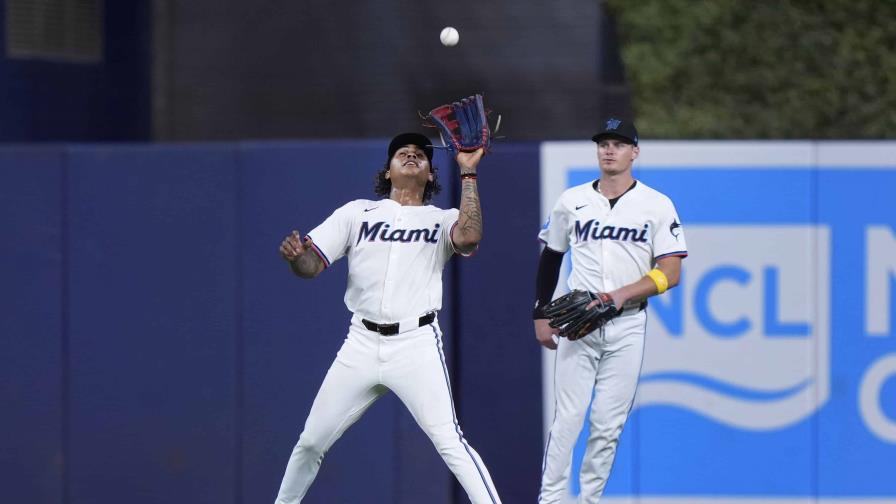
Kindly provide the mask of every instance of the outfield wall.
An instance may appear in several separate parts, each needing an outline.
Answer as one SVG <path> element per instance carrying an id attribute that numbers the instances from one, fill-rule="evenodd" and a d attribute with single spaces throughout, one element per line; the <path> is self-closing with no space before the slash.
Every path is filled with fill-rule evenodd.
<path id="1" fill-rule="evenodd" d="M 319 384 L 343 338 L 349 315 L 342 303 L 345 261 L 308 283 L 292 276 L 276 252 L 281 238 L 292 229 L 307 231 L 348 199 L 372 196 L 373 175 L 383 164 L 385 140 L 154 145 L 68 145 L 0 148 L 0 269 L 0 398 L 3 402 L 0 476 L 8 502 L 50 503 L 263 502 L 273 501 L 283 470 Z M 643 504 L 798 502 L 896 502 L 896 481 L 889 475 L 896 456 L 896 348 L 893 293 L 896 275 L 896 205 L 889 194 L 896 185 L 896 143 L 800 142 L 644 142 L 636 176 L 674 198 L 691 248 L 682 285 L 652 304 L 643 385 L 607 492 L 613 501 Z M 446 302 L 441 317 L 462 428 L 489 468 L 505 503 L 534 502 L 540 475 L 543 422 L 551 404 L 529 320 L 542 214 L 563 187 L 595 176 L 593 143 L 501 143 L 483 163 L 480 178 L 486 236 L 474 258 L 453 261 L 445 272 Z M 448 503 L 465 501 L 434 449 L 398 401 L 387 396 L 333 447 L 306 502 Z M 454 207 L 459 189 L 450 164 L 440 153 L 436 160 L 445 189 L 435 204 Z"/>

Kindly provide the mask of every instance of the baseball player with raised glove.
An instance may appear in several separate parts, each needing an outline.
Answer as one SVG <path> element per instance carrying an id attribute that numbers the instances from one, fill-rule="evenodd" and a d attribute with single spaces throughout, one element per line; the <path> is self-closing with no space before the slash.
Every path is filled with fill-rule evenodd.
<path id="1" fill-rule="evenodd" d="M 490 476 L 478 453 L 466 442 L 455 415 L 437 315 L 442 303 L 442 268 L 453 255 L 469 256 L 475 251 L 482 236 L 482 215 L 477 184 L 477 169 L 489 141 L 489 129 L 475 118 L 484 118 L 480 100 L 466 100 L 462 110 L 470 119 L 440 131 L 448 144 L 461 146 L 455 152 L 462 186 L 459 209 L 442 209 L 427 204 L 439 188 L 436 168 L 432 165 L 433 145 L 426 136 L 416 133 L 397 134 L 388 146 L 385 166 L 377 173 L 374 192 L 383 199 L 357 199 L 342 206 L 303 238 L 295 231 L 281 242 L 280 253 L 295 275 L 311 280 L 342 256 L 348 259 L 348 282 L 344 303 L 353 314 L 347 336 L 314 400 L 304 428 L 288 462 L 276 504 L 299 504 L 314 480 L 324 456 L 334 442 L 381 396 L 391 391 L 398 396 L 433 443 L 474 504 L 497 504 L 501 502 Z"/>
<path id="2" fill-rule="evenodd" d="M 569 481 L 572 476 L 580 480 L 579 504 L 599 502 L 615 458 L 617 444 L 634 399 L 643 355 L 646 323 L 646 299 L 678 284 L 682 258 L 688 255 L 683 232 L 672 200 L 632 176 L 632 164 L 639 154 L 638 136 L 633 123 L 610 117 L 592 138 L 596 144 L 601 178 L 566 190 L 556 203 L 538 237 L 545 245 L 540 259 L 536 281 L 536 301 L 533 315 L 536 339 L 548 349 L 556 349 L 555 370 L 555 413 L 545 451 L 539 504 L 564 503 L 570 491 Z M 583 418 L 589 419 L 589 434 L 580 474 L 570 474 L 573 449 L 581 431 Z M 551 302 L 564 254 L 571 250 L 570 293 Z"/>

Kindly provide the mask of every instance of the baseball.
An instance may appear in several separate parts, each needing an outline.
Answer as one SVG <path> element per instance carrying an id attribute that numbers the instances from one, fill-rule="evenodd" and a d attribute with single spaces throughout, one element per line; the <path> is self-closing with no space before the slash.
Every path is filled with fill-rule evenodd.
<path id="1" fill-rule="evenodd" d="M 442 44 L 447 47 L 451 47 L 456 45 L 459 41 L 459 34 L 457 30 L 453 27 L 448 26 L 443 29 L 440 34 L 440 39 Z"/>

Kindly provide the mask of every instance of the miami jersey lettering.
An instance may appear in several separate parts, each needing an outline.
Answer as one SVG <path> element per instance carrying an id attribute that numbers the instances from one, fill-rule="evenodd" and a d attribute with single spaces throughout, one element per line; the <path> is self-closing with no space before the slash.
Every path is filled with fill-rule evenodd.
<path id="1" fill-rule="evenodd" d="M 390 224 L 384 221 L 380 221 L 372 224 L 364 220 L 361 224 L 356 244 L 363 240 L 374 241 L 405 242 L 403 243 L 416 242 L 422 240 L 428 243 L 438 243 L 438 239 L 440 224 L 435 224 L 432 229 L 420 228 L 422 229 L 390 229 Z"/>
<path id="2" fill-rule="evenodd" d="M 458 219 L 458 209 L 442 209 L 432 206 L 402 206 L 391 199 L 377 201 L 355 200 L 341 207 L 307 235 L 313 240 L 315 250 L 327 266 L 346 255 L 349 269 L 345 303 L 349 310 L 363 318 L 378 321 L 400 320 L 440 309 L 442 304 L 442 271 L 445 263 L 455 252 L 450 236 L 451 229 Z"/>
<path id="3" fill-rule="evenodd" d="M 590 239 L 593 240 L 608 239 L 613 240 L 627 240 L 648 243 L 647 237 L 648 227 L 646 223 L 641 230 L 634 228 L 607 226 L 601 227 L 600 222 L 593 219 L 591 219 L 584 223 L 579 220 L 575 221 L 575 233 L 577 242 L 582 242 Z"/>
<path id="4" fill-rule="evenodd" d="M 569 188 L 559 198 L 538 237 L 549 248 L 558 252 L 565 252 L 571 249 L 572 271 L 568 279 L 568 288 L 587 290 L 593 292 L 608 292 L 637 281 L 655 266 L 656 260 L 668 256 L 687 256 L 687 248 L 683 230 L 673 204 L 669 198 L 638 180 L 631 189 L 620 197 L 612 207 L 609 201 L 597 192 L 592 182 Z"/>

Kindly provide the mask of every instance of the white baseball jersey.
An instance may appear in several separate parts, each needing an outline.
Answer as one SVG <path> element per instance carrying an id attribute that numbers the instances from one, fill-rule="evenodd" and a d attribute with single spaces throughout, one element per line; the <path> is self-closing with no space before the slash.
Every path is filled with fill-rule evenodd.
<path id="1" fill-rule="evenodd" d="M 380 323 L 390 323 L 421 315 L 442 308 L 442 269 L 455 250 L 451 237 L 452 226 L 457 222 L 459 213 L 457 209 L 444 210 L 433 206 L 403 206 L 391 199 L 371 200 L 358 199 L 350 202 L 338 209 L 322 223 L 307 235 L 313 240 L 314 247 L 326 266 L 344 256 L 348 256 L 349 266 L 348 280 L 344 301 L 350 311 L 364 318 Z"/>
<path id="2" fill-rule="evenodd" d="M 560 504 L 568 494 L 572 451 L 581 431 L 583 417 L 589 419 L 590 431 L 578 477 L 580 482 L 579 504 L 597 504 L 601 499 L 616 452 L 616 446 L 634 399 L 644 350 L 646 323 L 646 313 L 632 308 L 598 330 L 574 342 L 561 337 L 556 351 L 555 372 L 555 415 L 545 449 L 539 504 Z M 687 256 L 685 240 L 674 206 L 668 197 L 638 181 L 611 206 L 610 201 L 596 190 L 591 182 L 568 189 L 559 198 L 539 236 L 546 246 L 561 253 L 571 249 L 572 269 L 568 282 L 570 289 L 582 289 L 594 292 L 608 292 L 640 280 L 662 256 Z M 624 307 L 635 308 L 640 302 L 634 301 Z"/>
<path id="3" fill-rule="evenodd" d="M 395 393 L 431 440 L 474 504 L 502 504 L 493 482 L 481 458 L 465 439 L 456 416 L 438 320 L 433 319 L 421 326 L 419 322 L 422 315 L 442 308 L 442 268 L 455 251 L 451 236 L 452 227 L 458 222 L 458 209 L 443 210 L 432 206 L 403 206 L 391 199 L 377 200 L 355 200 L 338 209 L 308 235 L 313 241 L 315 250 L 326 266 L 344 256 L 348 256 L 349 268 L 345 304 L 354 313 L 347 335 L 316 396 L 301 435 L 291 454 L 275 504 L 299 504 L 315 479 L 325 454 L 341 435 L 380 397 L 389 392 Z M 386 334 L 371 329 L 362 319 L 381 324 L 399 324 L 398 333 Z"/>
<path id="4" fill-rule="evenodd" d="M 667 196 L 638 181 L 634 186 L 620 197 L 611 210 L 610 201 L 595 189 L 592 182 L 567 189 L 557 201 L 547 222 L 539 233 L 539 238 L 547 247 L 558 252 L 565 252 L 571 247 L 572 271 L 568 279 L 568 288 L 599 292 L 608 292 L 637 281 L 653 268 L 657 259 L 668 256 L 687 256 L 685 238 L 674 205 Z"/>

